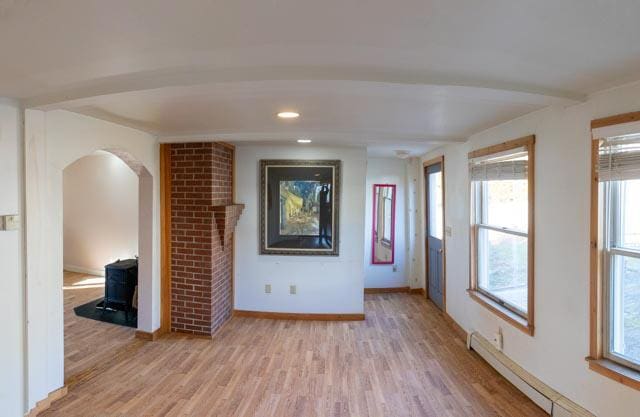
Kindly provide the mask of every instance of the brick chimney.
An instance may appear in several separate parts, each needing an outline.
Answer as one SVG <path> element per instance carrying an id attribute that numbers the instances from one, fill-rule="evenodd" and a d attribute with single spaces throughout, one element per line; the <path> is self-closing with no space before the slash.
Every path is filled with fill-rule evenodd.
<path id="1" fill-rule="evenodd" d="M 233 203 L 233 169 L 234 149 L 227 144 L 203 143 L 171 144 L 171 281 L 171 331 L 211 336 L 231 315 L 232 309 L 233 252 L 232 241 L 233 231 L 244 206 Z"/>

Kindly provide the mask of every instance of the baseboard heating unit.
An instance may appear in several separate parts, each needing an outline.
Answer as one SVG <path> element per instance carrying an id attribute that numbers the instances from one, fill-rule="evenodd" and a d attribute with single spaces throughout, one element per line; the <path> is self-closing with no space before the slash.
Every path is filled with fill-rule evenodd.
<path id="1" fill-rule="evenodd" d="M 596 417 L 596 416 L 568 399 L 539 380 L 525 370 L 493 346 L 490 342 L 477 332 L 468 333 L 467 344 L 468 348 L 473 350 L 477 353 L 499 373 L 515 386 L 541 408 L 550 415 L 554 417 Z"/>

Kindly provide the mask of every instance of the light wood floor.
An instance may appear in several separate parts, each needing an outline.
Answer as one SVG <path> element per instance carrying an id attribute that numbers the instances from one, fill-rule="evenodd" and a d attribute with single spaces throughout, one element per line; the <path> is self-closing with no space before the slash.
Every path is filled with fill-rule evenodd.
<path id="1" fill-rule="evenodd" d="M 366 322 L 326 322 L 276 321 L 264 319 L 234 318 L 224 326 L 212 341 L 173 334 L 154 342 L 145 342 L 131 338 L 115 348 L 109 360 L 94 364 L 77 377 L 69 377 L 69 395 L 54 403 L 42 416 L 111 416 L 115 417 L 152 416 L 275 416 L 279 417 L 348 416 L 422 416 L 439 417 L 462 416 L 485 417 L 506 416 L 523 417 L 546 416 L 543 412 L 472 352 L 467 351 L 463 341 L 453 336 L 453 331 L 436 308 L 418 295 L 400 294 L 365 294 Z M 70 345 L 80 343 L 69 340 Z"/>
<path id="2" fill-rule="evenodd" d="M 134 340 L 135 329 L 92 320 L 76 316 L 72 308 L 104 296 L 104 279 L 100 277 L 65 271 L 64 276 L 64 324 L 65 380 L 72 378 L 114 356 L 113 352 L 125 347 Z"/>

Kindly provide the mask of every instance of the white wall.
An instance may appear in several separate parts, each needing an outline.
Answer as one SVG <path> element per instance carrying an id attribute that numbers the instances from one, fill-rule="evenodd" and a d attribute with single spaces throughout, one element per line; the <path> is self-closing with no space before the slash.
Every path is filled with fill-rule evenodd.
<path id="1" fill-rule="evenodd" d="M 407 253 L 406 234 L 407 236 L 406 221 L 407 216 L 406 209 L 407 205 L 406 184 L 407 177 L 406 166 L 406 161 L 396 158 L 369 158 L 367 162 L 367 169 L 365 193 L 366 202 L 364 239 L 365 288 L 403 287 L 408 286 L 407 271 L 406 265 Z M 372 265 L 372 246 L 371 248 L 373 213 L 373 184 L 396 184 L 395 253 L 394 265 Z M 393 270 L 395 265 L 396 271 Z"/>
<path id="2" fill-rule="evenodd" d="M 1 342 L 0 346 L 0 414 L 8 416 L 22 416 L 24 407 L 24 302 L 23 257 L 23 237 L 22 228 L 16 231 L 0 231 L 0 303 L 3 315 L 0 325 Z M 22 166 L 22 112 L 18 105 L 8 100 L 0 99 L 0 215 L 23 215 Z"/>
<path id="3" fill-rule="evenodd" d="M 365 150 L 348 148 L 320 148 L 304 146 L 243 146 L 236 147 L 236 202 L 245 204 L 245 209 L 236 228 L 235 287 L 235 308 L 243 310 L 305 313 L 363 313 L 364 265 L 363 261 L 364 247 L 364 229 L 366 154 Z M 339 257 L 323 256 L 314 257 L 302 256 L 283 256 L 259 255 L 259 173 L 258 165 L 260 159 L 338 159 L 342 161 L 342 188 L 340 198 L 340 253 Z M 289 295 L 289 285 L 297 285 L 297 295 Z M 265 284 L 272 284 L 272 292 L 268 295 L 264 291 Z"/>
<path id="4" fill-rule="evenodd" d="M 637 391 L 589 370 L 585 358 L 589 352 L 589 237 L 590 183 L 590 120 L 640 109 L 640 83 L 594 95 L 585 103 L 567 108 L 553 107 L 534 113 L 472 136 L 467 143 L 449 146 L 425 155 L 425 160 L 444 153 L 446 174 L 446 225 L 452 227 L 452 236 L 446 238 L 447 312 L 465 329 L 479 331 L 489 338 L 500 326 L 504 333 L 504 352 L 527 370 L 555 389 L 601 417 L 628 417 L 636 414 L 640 406 L 640 396 Z M 535 337 L 531 337 L 514 328 L 469 298 L 466 293 L 469 277 L 469 196 L 467 158 L 468 151 L 530 134 L 536 134 L 535 263 Z M 421 255 L 424 251 L 419 249 L 415 252 Z"/>
<path id="5" fill-rule="evenodd" d="M 156 138 L 145 133 L 115 124 L 65 111 L 49 111 L 27 110 L 25 114 L 25 143 L 27 222 L 27 286 L 28 404 L 29 408 L 55 390 L 63 385 L 64 372 L 63 313 L 62 277 L 63 273 L 63 188 L 63 169 L 78 159 L 102 149 L 125 151 L 144 167 L 140 180 L 140 211 L 138 221 L 140 226 L 139 305 L 138 329 L 151 332 L 160 326 L 159 229 L 159 148 Z"/>
<path id="6" fill-rule="evenodd" d="M 107 152 L 101 152 L 81 158 L 65 168 L 63 172 L 64 246 L 64 270 L 104 275 L 104 265 L 120 259 L 132 258 L 138 254 L 138 175 L 119 158 Z"/>

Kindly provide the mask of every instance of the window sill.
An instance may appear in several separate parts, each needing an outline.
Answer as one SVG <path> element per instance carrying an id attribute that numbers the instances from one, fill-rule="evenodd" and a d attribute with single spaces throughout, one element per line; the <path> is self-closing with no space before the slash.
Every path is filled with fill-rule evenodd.
<path id="1" fill-rule="evenodd" d="M 590 357 L 585 358 L 589 363 L 589 369 L 594 371 L 617 382 L 640 391 L 640 372 L 617 363 L 607 359 L 597 359 Z"/>
<path id="2" fill-rule="evenodd" d="M 510 324 L 528 335 L 533 336 L 534 334 L 534 326 L 525 319 L 514 313 L 513 312 L 477 291 L 472 289 L 466 290 L 472 299 L 498 316 Z"/>

